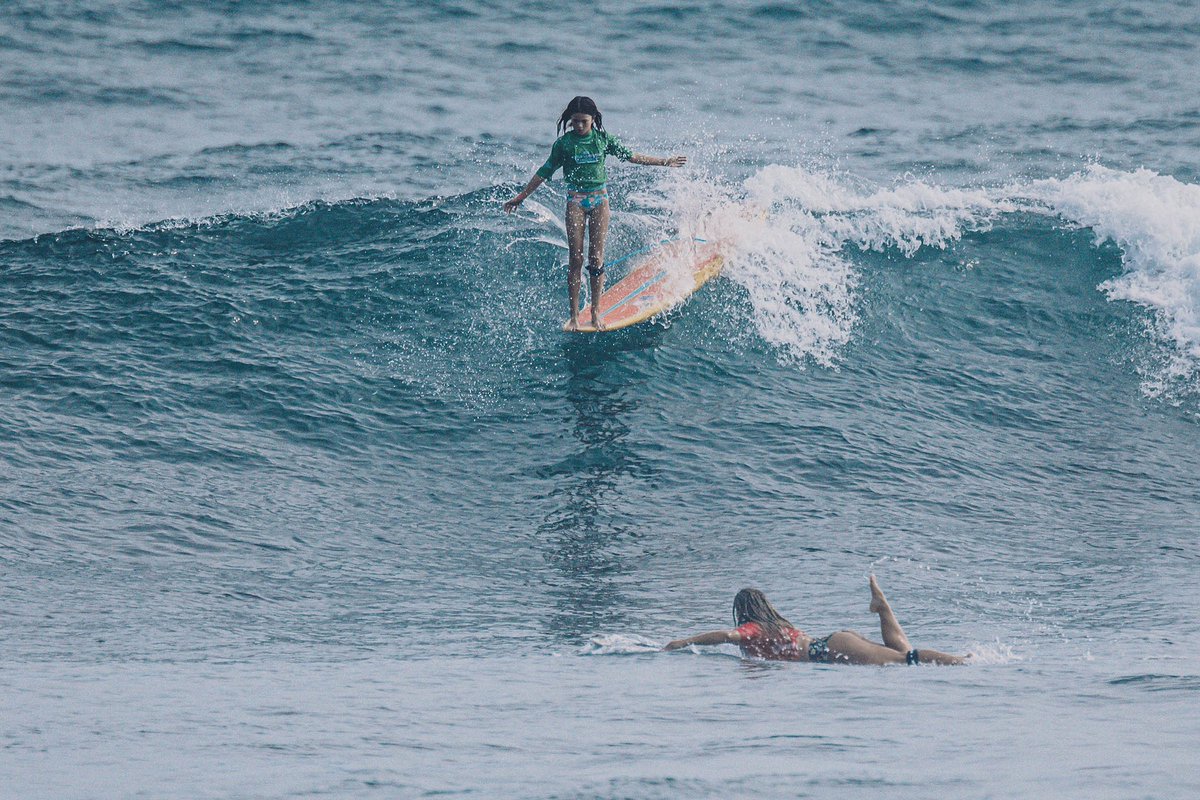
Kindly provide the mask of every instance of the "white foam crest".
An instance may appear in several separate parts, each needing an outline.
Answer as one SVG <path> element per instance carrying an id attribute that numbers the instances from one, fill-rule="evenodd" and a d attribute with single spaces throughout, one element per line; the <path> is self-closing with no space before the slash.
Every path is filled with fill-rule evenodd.
<path id="1" fill-rule="evenodd" d="M 1127 272 L 1099 286 L 1110 299 L 1134 302 L 1155 311 L 1154 334 L 1170 346 L 1161 373 L 1147 376 L 1143 387 L 1152 397 L 1181 382 L 1200 389 L 1200 186 L 1185 183 L 1145 168 L 1126 173 L 1097 165 L 1064 179 L 1037 180 L 1020 189 L 1021 193 L 1048 206 L 1054 213 L 1094 231 L 1098 242 L 1110 240 L 1122 250 Z"/>
<path id="2" fill-rule="evenodd" d="M 1143 168 L 1129 173 L 1096 165 L 1068 177 L 986 188 L 946 188 L 909 176 L 891 187 L 881 187 L 850 175 L 795 166 L 768 165 L 738 184 L 694 170 L 672 171 L 635 198 L 640 206 L 655 208 L 670 218 L 682 237 L 693 236 L 720 242 L 726 254 L 725 276 L 745 288 L 759 335 L 791 360 L 833 366 L 856 325 L 856 290 L 861 277 L 844 249 L 897 250 L 908 257 L 926 247 L 947 248 L 968 232 L 988 230 L 999 215 L 1018 212 L 1049 213 L 1094 231 L 1098 242 L 1110 240 L 1122 250 L 1126 272 L 1097 287 L 1111 299 L 1133 302 L 1152 310 L 1151 334 L 1165 345 L 1143 369 L 1143 390 L 1153 398 L 1179 390 L 1188 395 L 1200 393 L 1200 187 Z"/>
<path id="3" fill-rule="evenodd" d="M 887 190 L 845 176 L 812 171 L 799 167 L 772 165 L 758 171 L 738 187 L 701 175 L 665 182 L 665 206 L 675 218 L 681 234 L 722 242 L 728 262 L 724 274 L 745 288 L 753 308 L 754 323 L 761 337 L 792 359 L 834 367 L 840 349 L 849 342 L 857 319 L 855 300 L 859 276 L 851 262 L 841 254 L 846 245 L 875 250 L 895 248 L 910 256 L 923 246 L 945 247 L 968 230 L 986 229 L 996 215 L 1016 206 L 983 190 L 945 189 L 916 180 Z"/>
<path id="4" fill-rule="evenodd" d="M 551 224 L 558 228 L 562 233 L 565 238 L 566 235 L 566 226 L 565 221 L 560 214 L 555 213 L 550 208 L 538 201 L 533 199 L 527 199 L 522 206 L 523 210 L 531 214 L 538 223 L 547 224 Z"/>
<path id="5" fill-rule="evenodd" d="M 565 239 L 556 239 L 546 236 L 532 236 L 528 237 L 520 237 L 513 239 L 506 244 L 504 249 L 511 251 L 515 245 L 523 243 L 534 243 L 545 244 L 565 251 L 569 251 L 569 246 Z"/>
<path id="6" fill-rule="evenodd" d="M 838 247 L 846 243 L 873 250 L 897 248 L 909 257 L 922 247 L 933 246 L 943 248 L 969 230 L 986 229 L 998 213 L 1015 210 L 1015 206 L 986 190 L 944 188 L 915 179 L 892 188 L 877 188 L 850 176 L 814 173 L 802 168 L 770 165 L 746 181 L 749 201 L 761 208 L 803 211 L 819 223 L 818 232 L 827 246 Z"/>
<path id="7" fill-rule="evenodd" d="M 988 643 L 979 643 L 967 649 L 970 655 L 966 662 L 970 665 L 989 665 L 1006 664 L 1024 661 L 1024 657 L 1016 653 L 1011 645 L 998 640 Z"/>

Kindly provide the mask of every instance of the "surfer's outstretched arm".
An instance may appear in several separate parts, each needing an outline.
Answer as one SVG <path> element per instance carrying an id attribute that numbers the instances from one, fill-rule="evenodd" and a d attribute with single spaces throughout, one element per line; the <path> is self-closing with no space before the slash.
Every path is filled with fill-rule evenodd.
<path id="1" fill-rule="evenodd" d="M 667 157 L 658 157 L 650 156 L 638 153 L 634 153 L 629 161 L 634 164 L 654 166 L 681 167 L 687 163 L 687 157 L 683 155 L 674 155 Z"/>
<path id="2" fill-rule="evenodd" d="M 522 191 L 517 195 L 504 203 L 503 208 L 505 212 L 511 213 L 530 195 L 545 181 L 540 175 L 535 174 L 528 182 Z"/>
<path id="3" fill-rule="evenodd" d="M 682 639 L 672 641 L 663 647 L 663 651 L 669 651 L 692 645 L 713 645 L 729 643 L 739 644 L 741 637 L 740 633 L 736 629 L 713 631 Z"/>

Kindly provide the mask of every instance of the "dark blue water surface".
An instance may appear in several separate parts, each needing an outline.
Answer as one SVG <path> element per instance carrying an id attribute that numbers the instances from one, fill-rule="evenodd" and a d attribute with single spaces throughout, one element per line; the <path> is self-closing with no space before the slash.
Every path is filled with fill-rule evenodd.
<path id="1" fill-rule="evenodd" d="M 19 797 L 902 797 L 1193 797 L 1199 792 L 1200 566 L 1200 103 L 1194 90 L 1200 13 L 1187 3 L 641 3 L 17 2 L 0 16 L 0 678 L 0 795 Z M 610 260 L 673 235 L 721 242 L 725 272 L 665 318 L 608 335 L 567 337 L 561 183 L 552 181 L 510 217 L 499 209 L 546 156 L 562 106 L 580 92 L 598 99 L 608 128 L 641 153 L 690 155 L 683 171 L 611 164 Z M 791 620 L 817 635 L 849 627 L 874 637 L 865 576 L 878 574 L 915 645 L 975 654 L 966 669 L 851 669 L 742 660 L 731 647 L 658 654 L 667 639 L 726 625 L 734 592 L 758 585 Z"/>

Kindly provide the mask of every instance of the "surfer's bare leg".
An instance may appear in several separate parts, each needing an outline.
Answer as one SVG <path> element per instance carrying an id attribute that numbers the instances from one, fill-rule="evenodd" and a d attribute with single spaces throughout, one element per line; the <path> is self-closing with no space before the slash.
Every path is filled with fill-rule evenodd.
<path id="1" fill-rule="evenodd" d="M 587 213 L 589 246 L 588 252 L 589 268 L 589 285 L 591 300 L 591 310 L 593 326 L 598 330 L 604 329 L 599 317 L 600 299 L 603 292 L 604 280 L 603 268 L 605 244 L 610 218 L 609 202 L 605 200 L 601 205 Z"/>
<path id="2" fill-rule="evenodd" d="M 909 641 L 878 584 L 875 578 L 872 574 L 869 580 L 872 598 L 869 610 L 880 615 L 881 632 L 886 646 L 890 649 L 906 655 L 914 649 Z M 965 657 L 949 654 L 926 648 L 916 650 L 919 664 L 960 665 L 965 663 Z"/>
<path id="3" fill-rule="evenodd" d="M 902 651 L 873 642 L 853 631 L 834 632 L 827 640 L 832 663 L 841 663 L 874 665 L 909 664 L 908 653 L 913 649 Z M 961 665 L 967 663 L 964 657 L 925 648 L 916 651 L 916 660 L 910 663 L 944 665 Z"/>
<path id="4" fill-rule="evenodd" d="M 585 212 L 578 204 L 567 203 L 566 222 L 569 256 L 568 279 L 568 289 L 570 308 L 568 330 L 577 330 L 580 293 L 584 254 Z"/>
<path id="5" fill-rule="evenodd" d="M 885 645 L 894 650 L 905 653 L 912 649 L 911 644 L 887 601 L 874 576 L 870 575 L 869 583 L 872 596 L 869 611 L 879 614 L 881 633 Z"/>

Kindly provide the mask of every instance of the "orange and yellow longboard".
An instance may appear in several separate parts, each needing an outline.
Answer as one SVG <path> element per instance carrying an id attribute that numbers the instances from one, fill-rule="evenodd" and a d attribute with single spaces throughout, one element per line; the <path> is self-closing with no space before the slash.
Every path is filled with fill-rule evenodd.
<path id="1" fill-rule="evenodd" d="M 629 255 L 618 261 L 636 259 L 631 271 L 600 295 L 600 319 L 604 328 L 601 332 L 621 329 L 644 321 L 673 307 L 685 299 L 718 273 L 725 262 L 715 243 L 697 239 L 669 240 Z M 599 332 L 592 326 L 590 302 L 581 309 L 578 316 L 578 332 Z M 568 321 L 562 328 L 567 331 Z"/>

